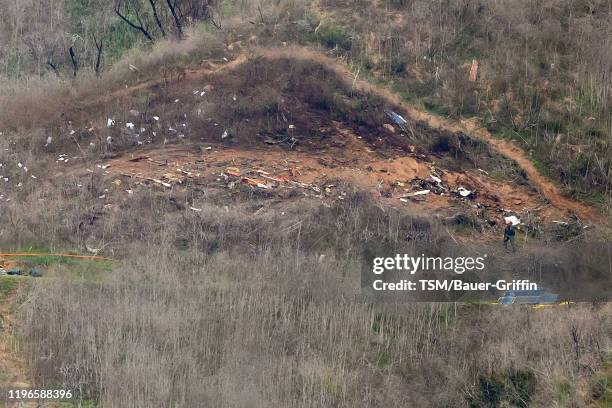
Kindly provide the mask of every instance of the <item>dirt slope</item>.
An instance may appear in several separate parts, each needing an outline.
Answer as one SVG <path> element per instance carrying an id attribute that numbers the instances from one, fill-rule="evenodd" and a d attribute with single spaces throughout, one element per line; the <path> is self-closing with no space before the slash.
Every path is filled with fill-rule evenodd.
<path id="1" fill-rule="evenodd" d="M 386 89 L 371 84 L 349 71 L 340 61 L 305 47 L 292 46 L 283 48 L 267 49 L 255 49 L 243 52 L 230 62 L 223 65 L 208 63 L 200 69 L 183 71 L 184 78 L 194 80 L 226 71 L 234 69 L 251 57 L 262 57 L 270 59 L 280 59 L 307 60 L 319 62 L 335 72 L 340 77 L 344 79 L 348 85 L 358 90 L 370 93 L 382 98 L 391 104 L 401 107 L 414 120 L 421 121 L 431 127 L 453 132 L 463 132 L 486 141 L 500 154 L 514 161 L 524 170 L 533 186 L 538 190 L 559 213 L 567 213 L 572 214 L 584 221 L 589 220 L 594 221 L 602 219 L 593 208 L 581 203 L 562 196 L 555 184 L 540 173 L 523 150 L 508 141 L 495 138 L 488 132 L 480 127 L 473 121 L 458 122 L 443 118 L 416 108 L 402 100 L 395 94 Z M 135 91 L 159 85 L 163 85 L 166 79 L 159 79 L 140 84 L 108 94 L 104 99 L 110 99 L 129 94 Z"/>
<path id="2" fill-rule="evenodd" d="M 487 131 L 481 128 L 473 121 L 465 121 L 458 123 L 419 109 L 403 101 L 395 94 L 383 88 L 375 86 L 357 77 L 338 61 L 306 48 L 294 48 L 267 50 L 260 50 L 258 54 L 270 58 L 303 58 L 317 60 L 333 69 L 355 88 L 380 96 L 391 103 L 402 107 L 413 119 L 424 122 L 434 128 L 438 128 L 454 132 L 464 132 L 468 134 L 485 140 L 493 146 L 497 152 L 517 162 L 520 167 L 525 171 L 531 181 L 541 194 L 545 196 L 552 205 L 560 210 L 571 212 L 583 220 L 592 220 L 601 218 L 594 209 L 584 204 L 567 198 L 561 195 L 556 185 L 540 173 L 522 149 L 505 140 L 495 138 Z"/>

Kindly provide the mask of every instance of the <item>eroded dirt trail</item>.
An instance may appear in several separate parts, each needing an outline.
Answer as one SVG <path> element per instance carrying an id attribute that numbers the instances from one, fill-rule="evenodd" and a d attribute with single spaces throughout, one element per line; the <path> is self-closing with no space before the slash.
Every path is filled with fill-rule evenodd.
<path id="1" fill-rule="evenodd" d="M 562 196 L 557 186 L 550 180 L 542 175 L 522 149 L 508 141 L 495 138 L 487 131 L 481 128 L 473 121 L 456 122 L 419 109 L 403 101 L 399 96 L 388 90 L 374 85 L 360 78 L 351 72 L 341 63 L 335 59 L 304 47 L 289 47 L 289 48 L 265 50 L 255 50 L 254 55 L 259 55 L 268 58 L 306 59 L 321 62 L 341 76 L 351 86 L 359 90 L 377 95 L 392 104 L 399 106 L 407 112 L 412 119 L 424 122 L 431 127 L 454 132 L 462 132 L 486 141 L 500 154 L 514 161 L 524 170 L 533 186 L 558 210 L 573 213 L 583 220 L 596 220 L 601 218 L 594 209 L 584 204 Z"/>

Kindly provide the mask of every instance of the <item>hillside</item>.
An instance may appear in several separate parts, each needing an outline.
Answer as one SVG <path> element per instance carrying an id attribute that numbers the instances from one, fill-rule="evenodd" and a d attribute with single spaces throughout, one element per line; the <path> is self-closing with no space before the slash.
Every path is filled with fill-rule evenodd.
<path id="1" fill-rule="evenodd" d="M 11 6 L 0 40 L 4 87 L 0 97 L 1 252 L 23 255 L 0 257 L 3 270 L 40 268 L 44 276 L 0 276 L 0 387 L 61 388 L 75 392 L 64 406 L 375 407 L 609 406 L 610 400 L 610 253 L 610 123 L 609 48 L 596 56 L 572 35 L 580 21 L 583 39 L 602 51 L 609 42 L 598 30 L 609 30 L 609 3 L 546 4 L 538 14 L 526 4 L 397 2 L 227 3 L 179 1 L 171 2 L 118 2 L 116 10 L 102 2 L 49 1 Z M 443 298 L 375 298 L 364 286 L 374 258 L 398 254 L 487 258 L 487 271 L 463 276 L 468 279 L 518 279 L 555 276 L 561 286 L 578 286 L 581 296 L 546 305 L 505 305 L 468 293 Z M 17 46 L 31 41 L 42 36 L 50 50 L 71 50 L 80 60 L 44 59 Z M 516 231 L 517 254 L 501 245 L 506 216 L 521 219 Z M 562 113 L 559 102 L 580 100 L 577 111 Z M 470 61 L 478 61 L 477 81 L 469 81 Z M 59 28 L 71 27 L 70 45 Z M 43 18 L 43 5 L 55 11 Z M 98 59 L 100 40 L 107 49 Z"/>

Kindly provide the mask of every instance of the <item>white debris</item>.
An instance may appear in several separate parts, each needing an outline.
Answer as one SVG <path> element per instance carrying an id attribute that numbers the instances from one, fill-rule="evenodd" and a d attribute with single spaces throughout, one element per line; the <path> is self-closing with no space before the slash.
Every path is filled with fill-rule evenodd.
<path id="1" fill-rule="evenodd" d="M 415 192 L 405 195 L 405 197 L 411 197 L 416 196 L 425 195 L 430 193 L 430 190 L 421 190 L 416 192 Z"/>
<path id="2" fill-rule="evenodd" d="M 433 175 L 430 175 L 430 177 L 432 180 L 438 184 L 441 184 L 442 181 L 441 178 L 437 177 Z"/>
<path id="3" fill-rule="evenodd" d="M 126 189 L 128 190 L 124 190 L 129 194 L 127 195 L 131 195 L 133 194 L 133 190 L 129 189 Z"/>
<path id="4" fill-rule="evenodd" d="M 513 216 L 504 217 L 504 219 L 506 223 L 511 222 L 513 226 L 515 226 L 521 223 L 520 218 L 519 220 L 516 216 L 512 215 Z"/>
<path id="5" fill-rule="evenodd" d="M 196 212 L 201 212 L 202 210 L 202 209 L 191 206 L 190 205 L 190 209 Z"/>
<path id="6" fill-rule="evenodd" d="M 177 103 L 181 100 L 177 99 L 173 102 L 176 103 Z"/>
<path id="7" fill-rule="evenodd" d="M 111 127 L 115 125 L 115 120 L 111 118 L 108 118 L 107 121 L 107 127 Z"/>
<path id="8" fill-rule="evenodd" d="M 172 132 L 176 132 L 177 130 L 171 127 L 169 127 L 169 131 Z"/>
<path id="9" fill-rule="evenodd" d="M 107 136 L 106 141 L 106 142 L 109 146 L 112 142 L 112 138 L 111 136 Z"/>
<path id="10" fill-rule="evenodd" d="M 130 129 L 131 130 L 133 130 L 135 125 L 133 123 L 129 122 L 127 124 L 126 122 L 126 127 Z"/>
<path id="11" fill-rule="evenodd" d="M 53 139 L 50 135 L 48 138 L 47 136 L 45 147 L 49 146 L 52 143 Z"/>
<path id="12" fill-rule="evenodd" d="M 224 139 L 228 137 L 228 132 L 226 129 L 221 136 L 221 139 Z"/>
<path id="13" fill-rule="evenodd" d="M 157 116 L 153 116 L 153 118 L 155 121 L 159 121 L 159 117 Z"/>
<path id="14" fill-rule="evenodd" d="M 140 70 L 135 66 L 131 64 L 129 64 L 129 68 L 132 72 L 136 72 Z"/>
<path id="15" fill-rule="evenodd" d="M 404 129 L 407 122 L 405 118 L 393 111 L 387 110 L 385 110 L 385 112 L 389 118 L 401 128 Z"/>
<path id="16" fill-rule="evenodd" d="M 463 197 L 467 197 L 473 192 L 469 190 L 468 190 L 463 187 L 459 187 L 457 190 L 459 194 Z"/>
<path id="17" fill-rule="evenodd" d="M 69 134 L 72 136 L 73 135 L 76 133 L 74 130 L 71 130 Z"/>
<path id="18" fill-rule="evenodd" d="M 171 188 L 173 186 L 169 183 L 167 183 L 162 181 L 158 179 L 152 179 L 154 178 L 150 179 L 150 180 L 167 188 Z"/>
<path id="19" fill-rule="evenodd" d="M 38 178 L 34 175 L 31 175 L 31 178 L 36 179 Z"/>
<path id="20" fill-rule="evenodd" d="M 205 151 L 206 150 L 212 150 L 212 148 L 213 147 L 210 146 L 206 147 Z"/>
<path id="21" fill-rule="evenodd" d="M 21 168 L 23 167 L 23 164 L 20 162 L 18 162 L 18 167 Z"/>
<path id="22" fill-rule="evenodd" d="M 200 93 L 200 97 L 203 97 L 206 93 L 207 92 L 203 91 Z"/>

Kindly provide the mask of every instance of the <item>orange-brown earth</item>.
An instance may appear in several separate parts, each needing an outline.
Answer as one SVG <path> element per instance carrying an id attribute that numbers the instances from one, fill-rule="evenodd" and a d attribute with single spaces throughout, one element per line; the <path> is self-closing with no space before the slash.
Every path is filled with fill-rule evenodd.
<path id="1" fill-rule="evenodd" d="M 442 194 L 429 194 L 418 199 L 409 198 L 425 209 L 442 209 L 455 207 L 459 204 L 498 211 L 500 218 L 504 209 L 522 215 L 535 214 L 545 220 L 562 220 L 574 215 L 584 222 L 601 220 L 595 210 L 581 203 L 562 196 L 556 186 L 539 172 L 523 151 L 508 141 L 497 139 L 471 122 L 457 123 L 420 110 L 402 101 L 397 95 L 358 78 L 341 63 L 318 52 L 302 47 L 289 47 L 280 49 L 256 50 L 251 54 L 243 53 L 226 64 L 203 62 L 201 69 L 185 70 L 185 77 L 177 86 L 188 92 L 195 83 L 201 84 L 208 78 L 236 69 L 251 57 L 262 57 L 270 59 L 306 59 L 320 63 L 332 70 L 355 89 L 374 94 L 394 105 L 399 106 L 409 115 L 409 119 L 422 122 L 431 127 L 451 132 L 462 132 L 488 142 L 496 152 L 515 161 L 526 174 L 530 185 L 520 185 L 498 180 L 481 171 L 452 172 L 436 166 L 434 161 L 409 152 L 388 154 L 381 154 L 352 131 L 335 122 L 332 129 L 321 129 L 334 135 L 332 144 L 323 149 L 298 149 L 269 145 L 214 144 L 196 144 L 189 142 L 159 146 L 142 147 L 102 163 L 112 165 L 103 172 L 107 177 L 120 179 L 128 177 L 140 183 L 152 183 L 160 186 L 179 185 L 185 180 L 200 183 L 250 183 L 255 188 L 301 188 L 318 197 L 336 197 L 338 192 L 336 184 L 343 182 L 373 192 L 390 204 L 403 205 L 406 194 L 420 189 L 414 180 L 427 180 L 431 174 L 440 176 L 443 186 L 449 190 Z M 95 102 L 111 101 L 145 89 L 157 89 L 165 84 L 166 78 L 146 82 L 110 93 Z M 459 187 L 474 191 L 478 194 L 472 200 L 462 199 L 451 192 Z M 85 168 L 76 168 L 73 172 L 85 174 Z M 115 185 L 131 183 L 127 180 L 115 181 Z"/>

